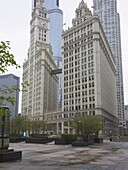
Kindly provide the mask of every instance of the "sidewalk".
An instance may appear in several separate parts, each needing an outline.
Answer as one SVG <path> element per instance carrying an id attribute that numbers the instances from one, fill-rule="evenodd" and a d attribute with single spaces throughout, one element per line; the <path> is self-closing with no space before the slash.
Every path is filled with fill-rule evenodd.
<path id="1" fill-rule="evenodd" d="M 104 142 L 103 144 L 99 144 L 91 145 L 88 147 L 72 147 L 71 145 L 65 146 L 60 146 L 52 144 L 28 144 L 22 143 L 14 144 L 10 144 L 10 148 L 14 148 L 16 150 L 22 150 L 23 152 L 22 160 L 21 161 L 6 163 L 1 163 L 0 165 L 0 169 L 3 170 L 56 170 L 107 170 L 128 170 L 128 143 L 124 143 L 120 142 L 119 143 L 109 142 Z"/>

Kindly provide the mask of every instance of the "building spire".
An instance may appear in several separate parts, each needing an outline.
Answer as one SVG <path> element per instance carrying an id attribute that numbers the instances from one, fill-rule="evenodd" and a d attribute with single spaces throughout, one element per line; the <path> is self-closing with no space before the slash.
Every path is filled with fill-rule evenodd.
<path id="1" fill-rule="evenodd" d="M 42 6 L 44 2 L 44 0 L 33 0 L 33 5 L 34 9 L 37 5 L 41 5 Z"/>

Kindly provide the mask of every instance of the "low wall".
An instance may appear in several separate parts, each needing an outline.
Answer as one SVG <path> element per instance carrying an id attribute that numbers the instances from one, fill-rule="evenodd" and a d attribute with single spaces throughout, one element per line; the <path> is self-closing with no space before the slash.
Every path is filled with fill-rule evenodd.
<path id="1" fill-rule="evenodd" d="M 54 141 L 54 139 L 42 138 L 26 138 L 25 141 L 25 143 L 31 143 L 44 144 L 49 143 Z"/>
<path id="2" fill-rule="evenodd" d="M 128 137 L 112 137 L 112 141 L 115 142 L 128 142 Z"/>
<path id="3" fill-rule="evenodd" d="M 16 143 L 25 141 L 25 138 L 11 138 L 10 136 L 9 141 L 11 143 Z"/>

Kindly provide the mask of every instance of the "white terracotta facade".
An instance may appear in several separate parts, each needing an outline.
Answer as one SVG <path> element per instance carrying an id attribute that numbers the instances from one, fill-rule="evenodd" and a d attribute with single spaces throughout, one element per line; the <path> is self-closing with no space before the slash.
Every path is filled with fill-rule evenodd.
<path id="1" fill-rule="evenodd" d="M 101 115 L 103 118 L 103 123 L 106 124 L 106 131 L 103 133 L 109 134 L 112 127 L 112 125 L 114 129 L 112 133 L 114 134 L 117 133 L 117 110 L 116 87 L 116 70 L 115 61 L 107 41 L 98 17 L 92 15 L 91 11 L 87 8 L 87 4 L 85 4 L 83 0 L 81 2 L 76 10 L 76 14 L 75 19 L 72 20 L 72 27 L 67 30 L 63 32 L 62 37 L 62 71 L 63 75 L 62 88 L 62 107 L 64 112 L 71 112 L 74 117 L 74 114 L 87 115 Z"/>
<path id="2" fill-rule="evenodd" d="M 54 62 L 52 54 L 52 49 L 49 43 L 49 23 L 48 12 L 41 1 L 36 1 L 36 5 L 33 9 L 32 14 L 32 18 L 30 23 L 31 27 L 30 32 L 30 47 L 28 53 L 28 59 L 24 62 L 23 67 L 23 82 L 27 81 L 29 84 L 27 91 L 22 93 L 22 113 L 28 115 L 30 118 L 35 119 L 44 119 L 44 113 L 50 111 L 57 110 L 58 87 L 58 77 L 55 75 L 51 76 L 51 70 L 53 70 L 57 69 L 57 68 Z"/>

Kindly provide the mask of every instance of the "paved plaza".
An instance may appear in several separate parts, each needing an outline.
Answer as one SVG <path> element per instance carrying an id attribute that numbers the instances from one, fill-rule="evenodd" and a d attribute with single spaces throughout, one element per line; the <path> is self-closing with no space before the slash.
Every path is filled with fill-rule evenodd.
<path id="1" fill-rule="evenodd" d="M 20 161 L 11 162 L 7 163 L 0 163 L 0 170 L 128 170 L 128 143 L 118 142 L 107 142 L 107 141 L 102 144 L 97 144 L 91 145 L 88 147 L 72 147 L 71 145 L 65 146 L 60 146 L 52 144 L 34 144 L 18 143 L 10 144 L 10 148 L 14 148 L 16 150 L 22 150 L 22 160 Z"/>

